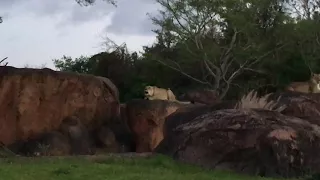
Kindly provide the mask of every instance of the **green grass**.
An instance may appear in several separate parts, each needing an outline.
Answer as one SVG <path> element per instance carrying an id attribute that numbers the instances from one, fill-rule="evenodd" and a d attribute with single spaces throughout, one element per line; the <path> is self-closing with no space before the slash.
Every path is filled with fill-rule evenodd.
<path id="1" fill-rule="evenodd" d="M 9 158 L 0 160 L 0 175 L 2 180 L 272 180 L 269 178 L 253 177 L 235 174 L 228 172 L 208 171 L 192 166 L 178 163 L 162 156 L 154 156 L 156 157 L 142 158 L 120 158 L 118 157 L 94 159 L 79 157 L 66 157 L 62 158 L 54 157 L 30 158 Z"/>

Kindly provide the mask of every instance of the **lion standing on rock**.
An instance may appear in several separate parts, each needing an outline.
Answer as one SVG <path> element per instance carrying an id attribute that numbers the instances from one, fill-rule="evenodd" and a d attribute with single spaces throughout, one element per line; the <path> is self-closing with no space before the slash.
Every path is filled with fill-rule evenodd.
<path id="1" fill-rule="evenodd" d="M 173 92 L 172 92 L 170 88 L 167 89 L 159 88 L 155 86 L 146 86 L 144 92 L 145 90 L 145 99 L 152 100 L 158 99 L 161 100 L 167 100 L 176 101 L 176 97 Z"/>

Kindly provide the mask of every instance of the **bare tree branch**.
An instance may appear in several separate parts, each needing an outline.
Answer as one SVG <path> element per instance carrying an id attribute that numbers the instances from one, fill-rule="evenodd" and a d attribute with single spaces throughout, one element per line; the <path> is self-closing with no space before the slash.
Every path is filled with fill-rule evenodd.
<path id="1" fill-rule="evenodd" d="M 223 2 L 209 1 L 205 1 L 197 3 L 188 1 L 176 0 L 156 0 L 166 9 L 160 12 L 163 14 L 163 19 L 157 21 L 161 28 L 165 28 L 177 38 L 175 41 L 185 45 L 185 49 L 191 56 L 192 61 L 199 62 L 200 68 L 199 72 L 203 75 L 201 78 L 192 77 L 191 73 L 184 72 L 179 65 L 180 60 L 172 61 L 176 65 L 170 66 L 171 62 L 163 61 L 157 59 L 158 62 L 176 71 L 201 84 L 209 85 L 220 92 L 220 98 L 223 98 L 228 91 L 234 80 L 245 71 L 249 71 L 261 74 L 267 74 L 261 70 L 254 68 L 256 64 L 270 56 L 273 52 L 286 46 L 286 43 L 273 49 L 263 51 L 262 47 L 268 47 L 268 43 L 260 42 L 260 33 L 261 27 L 265 29 L 264 17 L 258 17 L 264 15 L 265 12 L 258 12 L 252 16 L 257 16 L 258 20 L 254 17 L 248 21 L 246 19 L 248 14 L 238 14 L 242 17 L 236 18 L 229 13 L 237 13 L 242 10 L 247 13 L 246 5 L 242 6 L 232 7 L 232 6 L 222 10 L 226 6 Z M 270 15 L 271 19 L 283 13 L 279 8 L 274 8 L 274 3 L 266 5 L 273 8 L 279 13 Z M 254 11 L 260 11 L 259 7 L 252 7 Z M 239 23 L 241 20 L 245 21 Z"/>
<path id="2" fill-rule="evenodd" d="M 0 60 L 0 64 L 5 61 L 8 57 L 3 58 L 5 59 Z M 2 66 L 7 66 L 8 62 L 7 62 Z"/>
<path id="3" fill-rule="evenodd" d="M 173 61 L 170 62 L 176 63 L 174 64 L 178 67 L 177 68 L 169 65 L 166 63 L 158 59 L 154 59 L 161 64 L 166 66 L 178 72 L 179 72 L 189 78 L 201 84 L 207 85 L 211 86 L 211 84 L 207 82 L 203 81 L 200 80 L 188 74 L 183 71 L 179 64 Z"/>

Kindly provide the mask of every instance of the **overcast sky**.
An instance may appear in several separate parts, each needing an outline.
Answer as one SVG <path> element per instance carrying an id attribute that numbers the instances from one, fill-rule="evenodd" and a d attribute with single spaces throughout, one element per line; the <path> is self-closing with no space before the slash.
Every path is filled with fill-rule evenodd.
<path id="1" fill-rule="evenodd" d="M 156 14 L 158 5 L 152 0 L 118 0 L 118 7 L 114 7 L 102 0 L 97 0 L 95 5 L 87 7 L 81 7 L 73 0 L 0 0 L 0 16 L 3 16 L 3 22 L 0 26 L 0 59 L 8 56 L 9 65 L 17 67 L 23 67 L 28 64 L 30 66 L 40 66 L 44 65 L 50 68 L 54 68 L 52 59 L 60 58 L 64 55 L 75 58 L 81 55 L 87 55 L 89 56 L 104 50 L 102 44 L 104 35 L 114 40 L 119 45 L 126 41 L 129 50 L 142 50 L 142 45 L 151 45 L 154 40 L 154 35 L 151 31 L 154 27 L 146 13 Z"/>

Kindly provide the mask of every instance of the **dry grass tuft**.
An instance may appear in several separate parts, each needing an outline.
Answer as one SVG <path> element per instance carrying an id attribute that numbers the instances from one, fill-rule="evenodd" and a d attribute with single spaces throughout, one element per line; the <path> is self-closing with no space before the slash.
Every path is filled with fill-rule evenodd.
<path id="1" fill-rule="evenodd" d="M 283 111 L 287 106 L 285 105 L 278 106 L 279 101 L 281 97 L 281 95 L 275 102 L 274 100 L 268 101 L 268 97 L 272 94 L 271 93 L 260 97 L 257 96 L 257 92 L 253 90 L 252 89 L 249 93 L 243 96 L 242 97 L 240 101 L 236 104 L 235 109 L 250 109 L 255 108 L 262 109 L 271 110 L 279 112 Z"/>

